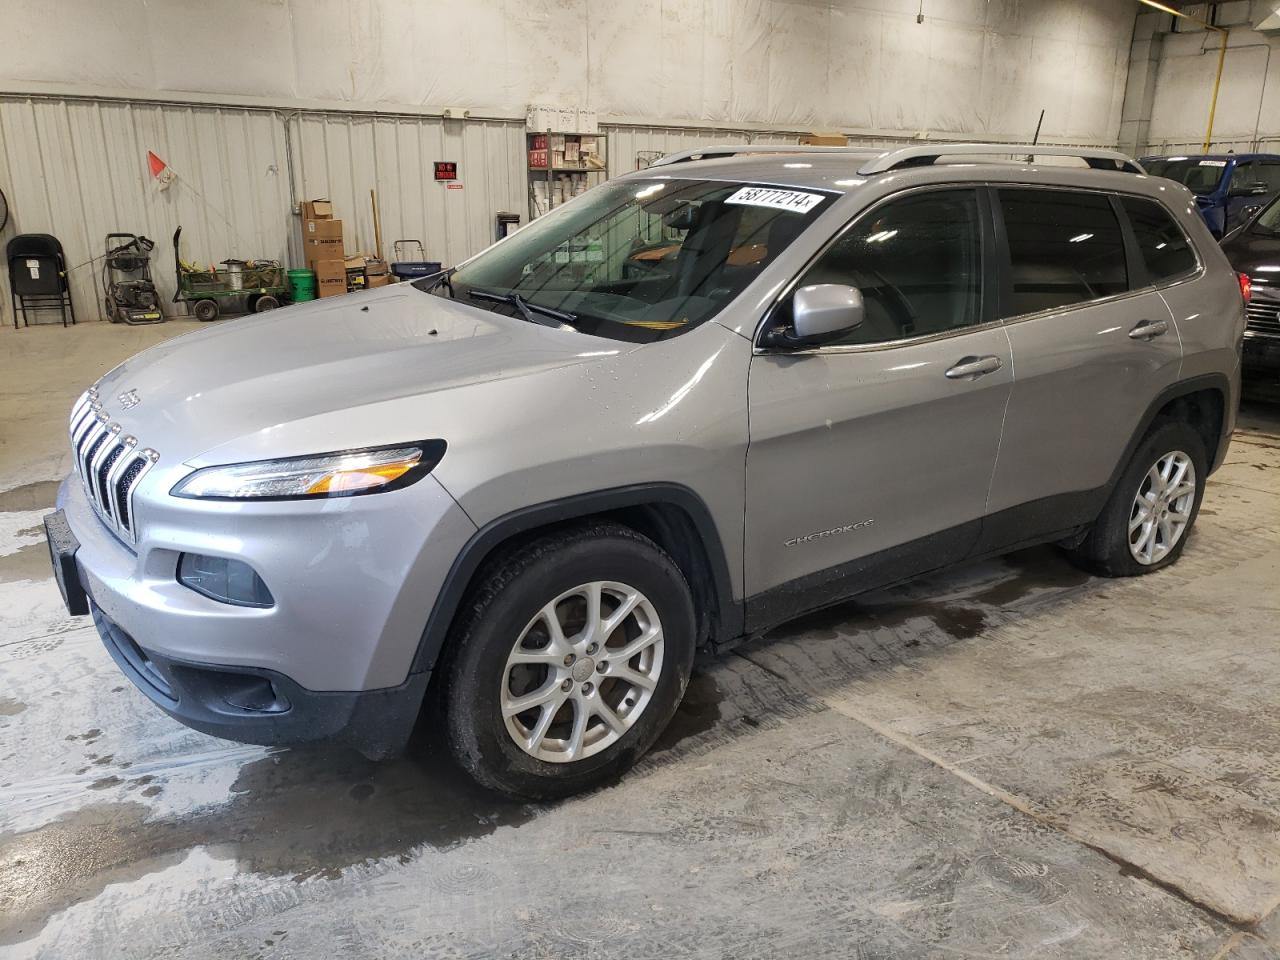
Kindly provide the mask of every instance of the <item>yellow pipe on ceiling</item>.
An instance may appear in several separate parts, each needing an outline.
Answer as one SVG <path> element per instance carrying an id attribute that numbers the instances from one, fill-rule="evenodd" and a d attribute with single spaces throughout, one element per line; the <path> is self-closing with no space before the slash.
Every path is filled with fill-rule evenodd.
<path id="1" fill-rule="evenodd" d="M 1211 145 L 1217 106 L 1228 43 L 1228 30 L 1224 28 L 1210 23 L 1198 17 L 1186 13 L 1155 0 L 1139 0 L 1140 3 L 1169 14 L 1193 22 L 1207 30 L 1218 32 L 1221 40 L 1215 78 L 1212 92 L 1207 127 L 1202 152 L 1207 154 Z"/>

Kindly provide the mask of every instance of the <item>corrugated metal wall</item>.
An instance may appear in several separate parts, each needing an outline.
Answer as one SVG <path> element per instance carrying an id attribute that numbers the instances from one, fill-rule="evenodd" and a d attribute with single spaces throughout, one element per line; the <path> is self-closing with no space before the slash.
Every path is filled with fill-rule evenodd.
<path id="1" fill-rule="evenodd" d="M 374 232 L 369 190 L 377 189 L 385 255 L 390 259 L 395 239 L 422 239 L 429 259 L 451 265 L 494 242 L 494 215 L 501 210 L 527 215 L 527 198 L 523 123 L 499 121 L 451 121 L 429 118 L 302 113 L 292 115 L 288 122 L 299 198 L 329 197 L 343 220 L 348 252 L 374 250 Z M 460 188 L 434 181 L 434 161 L 456 161 Z"/>
<path id="2" fill-rule="evenodd" d="M 288 204 L 283 125 L 269 112 L 68 100 L 0 98 L 0 182 L 10 205 L 10 221 L 0 239 L 4 243 L 18 233 L 52 233 L 62 242 L 71 272 L 72 295 L 80 320 L 95 319 L 101 314 L 100 258 L 108 231 L 141 233 L 156 241 L 153 268 L 166 300 L 173 294 L 171 237 L 179 224 L 184 226 L 184 246 L 188 259 L 207 260 L 237 252 L 263 257 L 284 257 L 288 225 L 279 214 Z M 165 159 L 182 179 L 167 191 L 158 191 L 150 179 L 146 156 L 149 149 Z M 10 323 L 7 269 L 0 281 L 0 319 Z M 55 314 L 40 316 L 43 322 L 57 321 Z"/>
<path id="3" fill-rule="evenodd" d="M 527 214 L 523 123 L 309 113 L 53 98 L 0 97 L 0 186 L 9 201 L 10 221 L 0 236 L 0 247 L 18 233 L 53 233 L 62 242 L 71 271 L 73 297 L 80 321 L 100 318 L 103 294 L 100 258 L 108 231 L 140 232 L 156 241 L 152 268 L 166 304 L 174 291 L 172 234 L 181 223 L 183 258 L 204 263 L 235 256 L 279 259 L 293 266 L 301 263 L 298 220 L 291 212 L 293 200 L 328 195 L 345 221 L 347 251 L 374 250 L 370 189 L 377 189 L 387 256 L 395 238 L 422 239 L 429 258 L 453 263 L 492 243 L 494 214 L 501 210 Z M 149 175 L 146 157 L 148 149 L 165 159 L 178 178 L 167 191 L 159 191 Z M 461 188 L 450 190 L 432 178 L 434 160 L 457 161 Z M 0 322 L 11 323 L 7 270 L 0 270 Z M 39 322 L 57 322 L 56 313 L 32 318 Z"/>

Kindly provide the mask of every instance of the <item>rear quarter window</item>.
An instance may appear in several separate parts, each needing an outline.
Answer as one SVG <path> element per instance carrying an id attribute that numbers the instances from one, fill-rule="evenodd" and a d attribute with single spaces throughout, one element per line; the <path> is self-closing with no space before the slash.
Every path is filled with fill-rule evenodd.
<path id="1" fill-rule="evenodd" d="M 1121 202 L 1129 221 L 1146 267 L 1149 280 L 1153 283 L 1165 282 L 1187 275 L 1197 268 L 1197 257 L 1188 238 L 1169 212 L 1158 201 L 1124 196 Z"/>

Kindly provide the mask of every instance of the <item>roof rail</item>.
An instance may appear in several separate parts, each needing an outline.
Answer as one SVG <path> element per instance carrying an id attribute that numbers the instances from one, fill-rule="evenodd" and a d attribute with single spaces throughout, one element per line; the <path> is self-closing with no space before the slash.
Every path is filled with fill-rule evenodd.
<path id="1" fill-rule="evenodd" d="M 859 175 L 872 175 L 906 167 L 929 165 L 942 158 L 1001 155 L 1028 156 L 1029 161 L 1036 156 L 1073 157 L 1083 159 L 1090 168 L 1113 170 L 1142 174 L 1146 172 L 1138 162 L 1119 151 L 1101 148 L 1080 148 L 1001 143 L 951 143 L 906 146 L 881 153 L 858 170 Z"/>
<path id="2" fill-rule="evenodd" d="M 829 146 L 786 144 L 748 144 L 744 145 L 716 145 L 687 150 L 663 156 L 652 163 L 650 167 L 704 159 L 718 159 L 742 155 L 767 154 L 831 153 L 867 157 L 881 156 L 881 151 L 877 148 L 846 146 Z"/>

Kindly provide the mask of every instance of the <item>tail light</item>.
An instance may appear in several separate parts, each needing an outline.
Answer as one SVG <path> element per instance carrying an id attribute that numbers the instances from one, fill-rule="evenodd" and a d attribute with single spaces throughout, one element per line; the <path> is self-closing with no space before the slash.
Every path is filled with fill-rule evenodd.
<path id="1" fill-rule="evenodd" d="M 1241 295 L 1245 304 L 1249 304 L 1251 300 L 1251 292 L 1252 284 L 1249 275 L 1245 273 L 1238 273 L 1238 279 Z"/>

